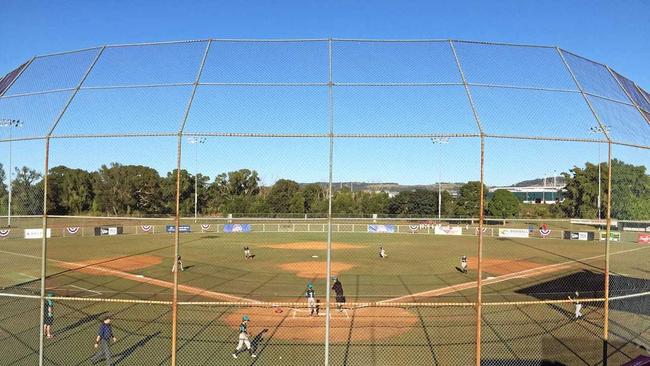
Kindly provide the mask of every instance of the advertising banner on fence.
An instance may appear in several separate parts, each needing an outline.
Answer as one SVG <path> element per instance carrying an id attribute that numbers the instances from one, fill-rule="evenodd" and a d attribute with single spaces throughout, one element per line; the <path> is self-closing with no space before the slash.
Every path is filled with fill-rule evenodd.
<path id="1" fill-rule="evenodd" d="M 502 228 L 498 228 L 498 236 L 501 237 L 509 237 L 524 238 L 528 238 L 529 236 L 529 229 Z"/>
<path id="2" fill-rule="evenodd" d="M 250 224 L 225 224 L 223 229 L 224 233 L 233 233 L 242 232 L 246 233 L 247 232 L 251 232 L 252 229 Z"/>
<path id="3" fill-rule="evenodd" d="M 437 235 L 458 235 L 456 236 L 462 235 L 462 227 L 457 226 L 451 227 L 453 226 L 446 226 L 438 225 L 434 227 L 434 234 Z"/>
<path id="4" fill-rule="evenodd" d="M 650 244 L 650 234 L 639 234 L 638 239 L 638 243 L 641 244 Z"/>
<path id="5" fill-rule="evenodd" d="M 180 233 L 187 232 L 191 232 L 191 227 L 188 225 L 179 225 L 179 231 Z M 169 233 L 174 233 L 175 231 L 175 225 L 166 225 L 166 232 Z"/>
<path id="6" fill-rule="evenodd" d="M 109 235 L 111 236 L 121 234 L 123 233 L 123 228 L 121 227 L 95 227 L 95 236 L 105 236 Z"/>
<path id="7" fill-rule="evenodd" d="M 395 233 L 395 226 L 390 224 L 386 225 L 368 225 L 368 232 L 371 233 Z"/>
<path id="8" fill-rule="evenodd" d="M 594 240 L 594 233 L 592 232 L 580 232 L 564 231 L 563 236 L 564 239 L 569 240 L 579 240 L 583 241 Z"/>
<path id="9" fill-rule="evenodd" d="M 618 232 L 610 231 L 610 241 L 615 242 L 619 242 L 620 240 L 621 235 L 620 232 Z M 601 241 L 605 241 L 606 239 L 606 232 L 602 231 L 600 233 L 600 239 Z"/>
<path id="10" fill-rule="evenodd" d="M 43 229 L 25 229 L 24 232 L 24 238 L 27 239 L 42 239 L 43 237 Z M 51 230 L 49 227 L 46 232 L 47 238 L 51 238 Z"/>

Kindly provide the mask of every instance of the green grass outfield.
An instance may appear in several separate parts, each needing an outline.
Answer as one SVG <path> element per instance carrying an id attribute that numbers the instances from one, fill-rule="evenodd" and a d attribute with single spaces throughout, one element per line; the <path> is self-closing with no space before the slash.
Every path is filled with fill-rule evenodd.
<path id="1" fill-rule="evenodd" d="M 332 250 L 332 261 L 352 266 L 337 273 L 343 284 L 348 302 L 378 302 L 371 315 L 353 306 L 344 314 L 336 314 L 332 325 L 347 336 L 333 342 L 330 355 L 333 365 L 471 365 L 475 350 L 475 315 L 473 306 L 403 306 L 405 313 L 395 312 L 390 302 L 475 302 L 476 263 L 471 261 L 468 275 L 457 271 L 460 255 L 477 256 L 477 237 L 397 234 L 333 233 L 333 242 L 359 246 L 355 248 Z M 171 311 L 170 305 L 99 301 L 95 299 L 148 300 L 171 301 L 171 288 L 160 283 L 172 283 L 173 234 L 146 234 L 105 237 L 58 237 L 48 240 L 48 286 L 59 296 L 75 296 L 87 300 L 56 300 L 54 339 L 45 341 L 46 365 L 88 365 L 98 317 L 107 312 L 114 315 L 115 332 L 119 340 L 114 349 L 119 365 L 159 365 L 169 364 Z M 179 291 L 179 301 L 233 301 L 229 298 L 219 299 L 218 293 L 264 302 L 302 302 L 305 284 L 313 281 L 317 295 L 324 301 L 327 286 L 317 273 L 325 259 L 325 249 L 277 249 L 268 245 L 326 241 L 326 233 L 250 233 L 181 233 L 181 253 L 187 270 L 179 274 L 179 284 L 192 291 Z M 179 365 L 307 365 L 323 363 L 323 343 L 304 335 L 324 327 L 324 317 L 301 320 L 306 314 L 285 306 L 281 314 L 266 306 L 252 307 L 192 304 L 179 306 Z M 604 246 L 600 243 L 548 239 L 486 238 L 483 249 L 485 264 L 483 302 L 514 302 L 563 299 L 577 290 L 583 298 L 603 296 Z M 597 364 L 602 354 L 603 303 L 587 302 L 583 311 L 585 319 L 574 321 L 572 303 L 487 305 L 483 307 L 483 359 L 485 364 L 503 364 L 509 360 L 553 360 L 568 364 Z M 0 301 L 0 365 L 35 365 L 38 349 L 39 299 L 4 297 Z M 10 239 L 0 241 L 0 285 L 5 293 L 26 295 L 39 288 L 41 240 Z M 624 301 L 610 310 L 611 364 L 617 364 L 644 352 L 628 341 L 649 342 L 650 313 L 635 306 L 639 298 Z M 612 294 L 617 295 L 648 291 L 649 266 L 647 259 L 650 246 L 617 242 L 611 245 Z M 253 360 L 243 353 L 237 361 L 230 356 L 237 339 L 237 331 L 227 318 L 243 312 L 251 313 L 251 334 L 258 337 L 259 358 Z M 146 257 L 160 262 L 145 267 L 121 269 L 111 264 L 117 260 Z M 311 276 L 282 269 L 284 263 L 312 262 L 314 270 Z M 122 276 L 115 272 L 96 272 L 96 267 L 125 272 L 142 280 Z M 242 248 L 248 244 L 256 258 L 245 261 Z M 386 249 L 389 258 L 382 260 L 377 257 L 380 244 Z M 212 291 L 210 296 L 198 294 L 196 289 Z M 387 329 L 395 332 L 389 338 L 382 335 Z"/>

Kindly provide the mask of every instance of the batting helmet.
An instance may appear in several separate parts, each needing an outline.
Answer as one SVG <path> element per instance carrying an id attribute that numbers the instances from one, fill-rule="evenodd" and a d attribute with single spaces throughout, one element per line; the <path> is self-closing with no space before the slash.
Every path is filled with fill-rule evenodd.
<path id="1" fill-rule="evenodd" d="M 250 320 L 249 316 L 245 315 L 242 317 L 243 322 L 244 321 L 248 321 Z"/>
<path id="2" fill-rule="evenodd" d="M 313 289 L 313 285 L 310 283 L 306 286 L 311 289 L 312 287 Z"/>

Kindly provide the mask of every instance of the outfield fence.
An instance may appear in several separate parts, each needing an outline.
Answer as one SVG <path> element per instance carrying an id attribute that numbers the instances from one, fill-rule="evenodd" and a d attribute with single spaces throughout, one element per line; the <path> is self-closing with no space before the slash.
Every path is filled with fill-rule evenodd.
<path id="1" fill-rule="evenodd" d="M 249 364 L 260 365 L 519 365 L 562 364 L 617 365 L 648 355 L 650 316 L 649 227 L 650 93 L 608 66 L 557 47 L 453 40 L 277 39 L 204 39 L 173 42 L 109 45 L 33 57 L 0 80 L 0 238 L 0 328 L 0 365 L 80 365 L 89 361 L 93 352 L 112 347 L 112 365 L 161 365 Z M 288 243 L 309 240 L 325 244 L 325 258 L 283 252 L 295 271 L 285 273 L 260 259 L 250 271 L 220 248 L 190 244 L 229 235 L 245 246 L 245 232 L 289 237 Z M 352 249 L 334 245 L 363 232 L 381 241 L 397 233 L 408 254 L 373 266 Z M 337 274 L 353 273 L 356 296 L 341 304 L 330 291 Z M 244 316 L 250 316 L 252 355 L 232 355 Z M 93 347 L 98 323 L 112 317 L 117 343 Z M 309 306 L 297 282 L 315 281 L 323 296 L 316 305 Z M 181 256 L 217 259 L 194 271 L 176 270 Z M 450 239 L 436 249 L 446 254 L 417 251 L 414 238 Z M 462 256 L 471 256 L 472 271 L 451 267 Z M 99 236 L 98 245 L 66 246 L 78 237 L 86 241 Z M 47 333 L 53 305 L 56 320 L 53 339 Z M 534 203 L 522 208 L 514 193 Z M 141 238 L 136 245 L 124 245 L 127 236 Z M 563 219 L 512 219 L 516 217 L 563 217 Z M 223 212 L 249 213 L 222 218 Z M 106 217 L 76 216 L 97 212 Z M 412 186 L 400 192 L 396 183 Z"/>

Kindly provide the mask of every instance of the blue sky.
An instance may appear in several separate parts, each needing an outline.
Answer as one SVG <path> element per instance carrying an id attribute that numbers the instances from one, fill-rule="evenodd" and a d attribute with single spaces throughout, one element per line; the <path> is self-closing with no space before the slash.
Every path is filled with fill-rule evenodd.
<path id="1" fill-rule="evenodd" d="M 4 0 L 0 5 L 0 74 L 6 73 L 34 55 L 112 44 L 209 38 L 319 38 L 460 39 L 550 45 L 554 45 L 607 64 L 646 89 L 650 89 L 650 74 L 646 65 L 650 57 L 650 3 L 646 1 L 498 1 L 410 2 L 292 1 L 254 2 L 216 1 L 75 1 L 57 2 Z M 340 88 L 335 89 L 335 126 L 342 132 L 455 132 L 472 133 L 476 128 L 460 87 L 429 89 L 362 89 Z M 456 139 L 436 150 L 428 140 L 340 140 L 335 145 L 334 180 L 394 181 L 409 184 L 478 179 L 478 140 Z M 197 108 L 191 112 L 187 130 L 197 132 L 212 130 L 211 120 L 238 120 L 238 126 L 224 125 L 222 130 L 327 132 L 327 88 L 260 89 L 230 88 L 219 90 L 221 99 L 209 98 L 213 87 L 201 87 L 197 95 Z M 258 169 L 267 184 L 285 176 L 299 181 L 327 180 L 327 140 L 211 139 L 199 148 L 198 169 L 213 177 L 216 173 L 243 167 Z M 531 95 L 525 92 L 507 92 L 518 104 L 503 104 L 499 91 L 473 89 L 485 127 L 499 133 L 585 136 L 584 130 L 592 124 L 582 101 L 571 96 Z M 107 130 L 138 130 L 141 126 L 129 121 L 127 114 L 150 101 L 151 107 L 139 111 L 139 122 L 165 115 L 176 121 L 188 91 L 182 88 L 145 95 L 104 92 L 82 92 L 61 125 L 62 131 L 93 132 L 114 124 Z M 519 142 L 507 144 L 502 140 L 489 140 L 486 145 L 486 181 L 497 186 L 537 177 L 597 159 L 596 145 Z M 174 139 L 61 140 L 52 144 L 53 166 L 58 163 L 90 169 L 111 161 L 155 166 L 162 174 L 175 166 L 175 140 Z M 444 81 L 456 81 L 447 59 L 436 58 L 436 68 L 423 70 L 404 62 L 419 51 L 340 45 L 340 54 L 350 55 L 350 59 L 335 60 L 335 79 L 346 81 L 417 81 L 422 75 Z M 281 49 L 270 50 L 271 66 L 260 63 L 245 64 L 235 57 L 206 73 L 208 81 L 245 81 L 258 75 L 287 78 L 280 81 L 326 81 L 321 56 L 326 55 L 320 45 L 309 45 L 288 59 Z M 469 46 L 457 50 L 461 57 L 490 59 L 493 63 L 466 63 L 468 76 L 479 82 L 497 82 L 508 77 L 499 72 L 504 67 L 523 72 L 538 70 L 539 78 L 531 81 L 536 86 L 570 88 L 570 78 L 543 78 L 554 73 L 539 69 L 536 62 L 548 56 L 543 53 L 515 66 Z M 201 47 L 188 47 L 185 53 L 162 54 L 179 60 L 172 73 L 129 77 L 125 82 L 176 81 L 184 61 L 201 56 Z M 13 143 L 12 148 L 27 154 L 14 154 L 14 165 L 40 166 L 38 142 Z M 614 121 L 616 133 L 647 142 L 647 131 Z M 648 153 L 621 148 L 617 151 L 625 160 L 648 165 Z M 99 65 L 89 85 L 99 85 L 116 76 Z M 613 120 L 630 112 L 603 105 L 599 110 Z M 549 124 L 532 131 L 521 125 L 521 117 Z M 182 165 L 194 171 L 194 154 L 190 149 Z M 54 106 L 67 95 L 57 95 L 40 104 Z M 57 76 L 72 72 L 64 67 L 49 65 Z M 375 60 L 371 69 L 355 63 L 353 59 Z M 32 112 L 47 120 L 56 109 Z M 307 72 L 299 73 L 287 61 L 299 62 Z M 123 69 L 138 70 L 136 61 L 122 65 Z M 84 114 L 91 107 L 97 114 L 90 121 Z M 144 54 L 138 57 L 155 63 L 155 56 Z M 173 130 L 174 122 L 164 125 L 164 131 Z M 390 63 L 404 65 L 399 71 L 390 67 Z M 443 114 L 430 119 L 431 109 Z M 236 56 L 242 50 L 224 49 Z M 581 103 L 582 108 L 566 108 Z"/>

